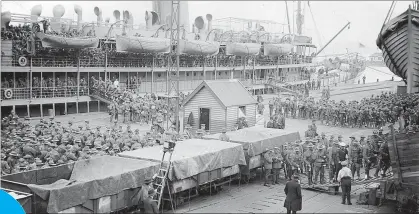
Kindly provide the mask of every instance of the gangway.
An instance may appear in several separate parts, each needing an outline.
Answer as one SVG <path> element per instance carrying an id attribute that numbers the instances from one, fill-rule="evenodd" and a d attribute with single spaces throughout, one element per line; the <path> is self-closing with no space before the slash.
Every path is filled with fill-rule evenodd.
<path id="1" fill-rule="evenodd" d="M 275 89 L 278 89 L 283 91 L 288 92 L 294 95 L 301 96 L 303 96 L 303 94 L 299 92 L 295 91 L 291 89 L 286 88 L 285 86 L 291 86 L 291 84 L 290 84 L 273 79 L 269 79 L 265 84 L 266 86 L 270 86 Z"/>

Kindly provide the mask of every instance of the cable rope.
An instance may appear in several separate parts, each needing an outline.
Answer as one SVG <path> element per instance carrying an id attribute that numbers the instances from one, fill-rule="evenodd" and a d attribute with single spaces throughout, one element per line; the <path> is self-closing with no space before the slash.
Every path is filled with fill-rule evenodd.
<path id="1" fill-rule="evenodd" d="M 312 12 L 311 7 L 312 6 L 308 5 L 309 7 L 310 13 L 312 17 L 312 18 L 315 28 L 316 33 L 319 39 L 320 46 L 323 46 L 322 42 L 322 38 L 320 37 L 323 37 L 320 33 L 317 26 L 316 22 L 314 18 L 314 16 Z"/>

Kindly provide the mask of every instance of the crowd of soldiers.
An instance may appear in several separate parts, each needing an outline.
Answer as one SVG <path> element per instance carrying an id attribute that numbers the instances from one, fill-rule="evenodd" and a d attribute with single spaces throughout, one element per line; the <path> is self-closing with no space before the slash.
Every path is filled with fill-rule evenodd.
<path id="1" fill-rule="evenodd" d="M 281 147 L 276 147 L 271 150 L 267 149 L 263 156 L 264 160 L 265 180 L 264 185 L 277 184 L 280 172 L 284 172 L 285 178 L 290 179 L 292 175 L 301 173 L 307 175 L 308 184 L 317 184 L 336 183 L 339 170 L 342 168 L 341 162 L 347 161 L 352 172 L 352 178 L 358 180 L 364 179 L 368 180 L 372 178 L 370 170 L 375 168 L 374 177 L 378 178 L 381 171 L 381 177 L 385 177 L 390 166 L 390 159 L 387 139 L 388 140 L 389 134 L 383 134 L 382 129 L 373 131 L 373 134 L 367 137 L 361 135 L 358 141 L 355 136 L 351 136 L 349 142 L 345 142 L 340 134 L 336 140 L 334 134 L 328 139 L 325 134 L 317 135 L 315 123 L 312 124 L 306 134 L 305 141 L 297 141 L 285 144 Z M 409 132 L 419 131 L 419 127 L 410 126 Z M 361 178 L 360 171 L 364 167 L 365 178 Z M 328 176 L 326 176 L 326 169 L 328 169 Z"/>
<path id="2" fill-rule="evenodd" d="M 9 116 L 2 119 L 1 127 L 2 137 L 1 148 L 2 170 L 2 174 L 16 173 L 31 170 L 50 167 L 90 158 L 94 156 L 109 155 L 115 155 L 120 152 L 133 150 L 137 149 L 161 144 L 164 140 L 171 139 L 171 132 L 160 133 L 154 126 L 144 135 L 140 134 L 139 129 L 132 130 L 129 124 L 124 131 L 123 126 L 116 123 L 112 126 L 91 128 L 87 120 L 83 124 L 76 126 L 71 120 L 67 124 L 63 124 L 59 121 L 55 121 L 53 117 L 48 120 L 41 119 L 39 123 L 34 126 L 30 124 L 29 118 L 20 119 L 13 111 Z"/>
<path id="3" fill-rule="evenodd" d="M 110 122 L 118 122 L 122 116 L 122 123 L 128 123 L 128 122 L 144 124 L 158 124 L 160 127 L 164 121 L 175 121 L 173 119 L 176 106 L 176 98 L 171 98 L 167 97 L 159 99 L 154 93 L 147 93 L 143 96 L 137 95 L 133 89 L 122 89 L 117 87 L 109 80 L 106 82 L 99 78 L 99 80 L 92 78 L 93 83 L 92 92 L 111 101 L 111 104 L 108 105 L 108 110 L 110 117 Z M 181 92 L 180 103 L 185 99 L 186 95 Z"/>
<path id="4" fill-rule="evenodd" d="M 419 125 L 419 96 L 414 94 L 400 95 L 389 92 L 384 92 L 380 95 L 376 96 L 373 95 L 369 98 L 364 98 L 360 101 L 352 101 L 348 102 L 344 101 L 336 102 L 335 100 L 323 99 L 316 101 L 313 97 L 287 98 L 281 102 L 280 98 L 269 101 L 269 107 L 270 115 L 272 118 L 274 110 L 278 112 L 283 112 L 285 117 L 289 117 L 303 119 L 316 119 L 329 126 L 352 127 L 361 127 L 378 128 L 384 126 L 388 123 L 393 123 L 402 118 L 404 126 L 411 125 Z"/>

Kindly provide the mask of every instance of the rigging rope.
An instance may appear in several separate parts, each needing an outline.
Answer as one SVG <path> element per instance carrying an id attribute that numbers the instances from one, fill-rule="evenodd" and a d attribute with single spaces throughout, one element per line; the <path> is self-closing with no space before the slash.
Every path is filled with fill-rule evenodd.
<path id="1" fill-rule="evenodd" d="M 313 22 L 315 27 L 316 33 L 319 39 L 320 46 L 323 46 L 321 36 L 316 23 L 314 17 L 313 13 L 312 12 L 310 4 L 309 6 L 308 4 L 309 8 L 312 18 Z"/>

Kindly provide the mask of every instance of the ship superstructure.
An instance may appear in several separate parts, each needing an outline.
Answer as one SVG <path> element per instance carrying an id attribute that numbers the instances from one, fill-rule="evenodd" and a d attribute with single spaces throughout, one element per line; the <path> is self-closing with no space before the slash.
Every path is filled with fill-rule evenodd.
<path id="1" fill-rule="evenodd" d="M 54 7 L 54 17 L 41 17 L 42 6 L 38 5 L 33 8 L 30 15 L 15 14 L 8 12 L 2 13 L 2 49 L 1 80 L 2 112 L 6 113 L 13 109 L 20 115 L 30 117 L 101 111 L 106 111 L 107 102 L 90 97 L 90 89 L 93 79 L 100 79 L 104 81 L 113 81 L 118 80 L 120 88 L 133 89 L 137 94 L 151 93 L 164 94 L 168 89 L 168 64 L 170 48 L 170 31 L 167 26 L 170 21 L 168 6 L 161 2 L 153 5 L 153 11 L 147 11 L 145 15 L 146 25 L 135 25 L 131 12 L 114 10 L 113 14 L 114 20 L 107 18 L 103 19 L 104 15 L 99 7 L 93 8 L 97 18 L 97 22 L 87 23 L 82 22 L 83 9 L 79 6 L 74 7 L 78 20 L 69 20 L 61 18 L 65 12 L 65 8 L 60 5 Z M 265 83 L 270 77 L 285 83 L 310 80 L 310 72 L 315 72 L 313 60 L 316 50 L 311 38 L 303 35 L 295 35 L 284 32 L 285 25 L 271 21 L 240 19 L 236 18 L 214 19 L 210 13 L 195 18 L 193 24 L 188 28 L 187 16 L 181 16 L 181 38 L 179 46 L 181 50 L 179 76 L 179 90 L 184 92 L 193 91 L 203 80 L 238 79 L 254 94 L 268 92 L 270 87 Z M 238 23 L 246 28 L 239 30 L 231 26 Z M 183 8 L 187 10 L 187 2 L 181 2 Z M 14 27 L 7 27 L 10 21 Z"/>

